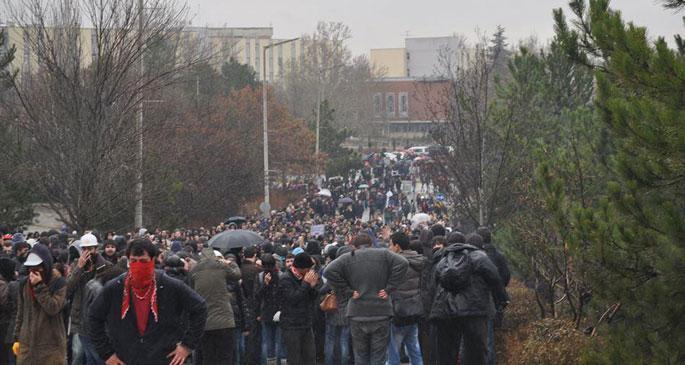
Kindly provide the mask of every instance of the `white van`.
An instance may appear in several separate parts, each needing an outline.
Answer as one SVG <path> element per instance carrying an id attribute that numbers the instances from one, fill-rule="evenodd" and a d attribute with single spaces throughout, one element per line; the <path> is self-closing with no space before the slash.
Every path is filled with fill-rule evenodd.
<path id="1" fill-rule="evenodd" d="M 416 155 L 428 155 L 429 153 L 428 151 L 429 147 L 427 146 L 414 146 L 416 147 L 412 147 L 408 148 L 408 150 Z"/>

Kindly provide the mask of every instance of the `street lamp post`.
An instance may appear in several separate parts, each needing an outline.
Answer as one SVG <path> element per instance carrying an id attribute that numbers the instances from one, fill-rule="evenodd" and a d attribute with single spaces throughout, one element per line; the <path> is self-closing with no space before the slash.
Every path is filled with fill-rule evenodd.
<path id="1" fill-rule="evenodd" d="M 264 178 L 264 202 L 267 206 L 270 204 L 269 181 L 269 171 L 268 148 L 268 127 L 267 104 L 267 93 L 268 79 L 266 73 L 266 50 L 269 48 L 286 43 L 298 40 L 299 37 L 267 45 L 263 47 L 262 68 L 263 70 L 262 75 L 263 79 L 262 84 L 262 93 L 263 101 L 262 105 L 263 113 L 263 156 Z"/>

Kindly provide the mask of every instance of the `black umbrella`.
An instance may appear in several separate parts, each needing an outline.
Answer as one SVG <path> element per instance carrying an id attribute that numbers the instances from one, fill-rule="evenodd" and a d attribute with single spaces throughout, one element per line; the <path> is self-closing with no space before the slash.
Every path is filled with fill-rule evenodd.
<path id="1" fill-rule="evenodd" d="M 228 224 L 233 223 L 238 224 L 238 225 L 246 222 L 247 220 L 245 217 L 241 216 L 235 216 L 228 218 L 225 222 L 225 224 Z"/>
<path id="2" fill-rule="evenodd" d="M 343 197 L 345 198 L 341 198 L 338 202 L 341 204 L 350 204 L 354 202 L 353 199 L 352 199 L 348 197 Z"/>
<path id="3" fill-rule="evenodd" d="M 263 238 L 255 232 L 247 230 L 229 230 L 220 233 L 212 237 L 208 242 L 209 246 L 223 253 L 233 248 L 245 247 L 259 244 L 263 242 Z"/>

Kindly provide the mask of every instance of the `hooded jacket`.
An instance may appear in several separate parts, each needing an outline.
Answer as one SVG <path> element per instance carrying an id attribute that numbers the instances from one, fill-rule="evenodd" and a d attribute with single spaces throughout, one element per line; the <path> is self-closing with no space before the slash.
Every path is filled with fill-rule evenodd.
<path id="1" fill-rule="evenodd" d="M 212 248 L 204 248 L 202 251 L 202 258 L 200 261 L 190 273 L 190 279 L 191 287 L 206 301 L 208 314 L 205 327 L 205 331 L 230 328 L 236 328 L 235 319 L 231 303 L 231 298 L 226 284 L 230 281 L 237 282 L 240 278 L 240 270 L 236 263 L 225 264 L 221 263 L 216 257 Z"/>
<path id="2" fill-rule="evenodd" d="M 31 286 L 28 277 L 21 280 L 19 290 L 15 331 L 20 346 L 17 361 L 17 365 L 50 364 L 66 364 L 66 332 L 61 312 L 66 302 L 66 283 L 64 278 L 52 275 L 52 257 L 48 248 L 42 244 L 37 244 L 30 250 L 42 259 L 43 275 L 43 280 L 35 286 Z"/>
<path id="3" fill-rule="evenodd" d="M 498 304 L 506 302 L 508 298 L 503 286 L 496 267 L 490 260 L 485 252 L 472 245 L 459 243 L 455 243 L 435 253 L 434 262 L 438 262 L 448 255 L 461 252 L 469 255 L 473 268 L 470 285 L 457 293 L 447 292 L 437 281 L 437 272 L 432 273 L 431 282 L 434 295 L 430 316 L 431 320 L 462 317 L 494 316 L 493 299 Z"/>
<path id="4" fill-rule="evenodd" d="M 395 292 L 391 294 L 394 314 L 394 320 L 397 325 L 406 325 L 415 323 L 423 314 L 420 288 L 421 278 L 423 271 L 426 266 L 427 260 L 424 256 L 412 250 L 404 250 L 398 253 L 407 260 L 409 264 L 405 280 L 400 284 Z"/>

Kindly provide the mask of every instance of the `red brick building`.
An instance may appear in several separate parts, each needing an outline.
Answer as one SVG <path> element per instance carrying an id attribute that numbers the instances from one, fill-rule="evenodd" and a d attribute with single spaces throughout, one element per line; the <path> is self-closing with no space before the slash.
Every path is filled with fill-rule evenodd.
<path id="1" fill-rule="evenodd" d="M 450 84 L 449 80 L 437 79 L 389 78 L 375 80 L 372 89 L 373 106 L 371 122 L 378 125 L 381 139 L 385 142 L 391 142 L 398 145 L 406 145 L 421 142 L 428 142 L 430 138 L 428 134 L 434 122 L 443 122 L 445 115 L 444 109 L 447 104 L 447 100 L 449 96 Z"/>

